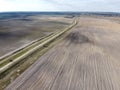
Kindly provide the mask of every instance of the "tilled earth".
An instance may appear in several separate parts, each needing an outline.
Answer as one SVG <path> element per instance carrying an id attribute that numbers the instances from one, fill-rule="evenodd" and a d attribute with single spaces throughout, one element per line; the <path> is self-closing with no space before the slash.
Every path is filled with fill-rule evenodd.
<path id="1" fill-rule="evenodd" d="M 18 18 L 14 18 L 10 17 L 9 19 L 1 20 L 0 18 L 0 57 L 4 55 L 21 47 L 29 43 L 34 40 L 44 37 L 46 37 L 46 36 L 51 34 L 57 31 L 61 30 L 70 25 L 70 23 L 74 20 L 72 19 L 64 18 L 64 16 L 57 17 L 51 16 L 36 16 L 32 15 L 34 16 L 21 17 L 23 16 L 20 17 L 20 15 Z M 65 21 L 69 20 L 70 22 L 68 23 Z M 64 20 L 61 20 L 62 19 Z"/>
<path id="2" fill-rule="evenodd" d="M 116 22 L 109 20 L 90 17 L 80 17 L 79 23 L 70 33 L 66 38 L 50 50 L 45 54 L 36 62 L 20 76 L 12 83 L 5 89 L 8 90 L 120 90 L 120 24 Z"/>

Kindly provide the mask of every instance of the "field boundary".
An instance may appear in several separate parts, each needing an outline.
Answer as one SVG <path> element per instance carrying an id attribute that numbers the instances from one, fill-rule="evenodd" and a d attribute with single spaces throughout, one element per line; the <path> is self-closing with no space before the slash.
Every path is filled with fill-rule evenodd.
<path id="1" fill-rule="evenodd" d="M 0 74 L 1 74 L 13 66 L 18 63 L 23 59 L 35 52 L 37 50 L 43 47 L 47 44 L 55 39 L 63 34 L 67 31 L 71 29 L 76 25 L 77 25 L 77 19 L 75 19 L 72 24 L 73 25 L 71 25 L 67 28 L 61 31 L 51 35 L 44 39 L 47 39 L 40 44 L 31 49 L 24 54 L 19 56 L 15 59 L 1 67 L 0 70 Z M 24 47 L 20 49 L 21 51 L 23 49 L 24 51 L 25 47 Z M 11 54 L 11 55 L 17 52 L 19 52 L 19 50 L 17 51 L 15 52 Z M 7 58 L 10 56 L 7 56 L 3 58 L 3 59 L 7 57 Z M 35 41 L 31 43 L 31 44 L 35 43 Z M 37 40 L 36 41 L 37 43 Z M 39 41 L 39 40 L 38 39 L 38 41 Z M 28 46 L 29 46 L 29 45 L 28 44 Z M 9 60 L 9 59 L 8 58 L 8 60 Z"/>

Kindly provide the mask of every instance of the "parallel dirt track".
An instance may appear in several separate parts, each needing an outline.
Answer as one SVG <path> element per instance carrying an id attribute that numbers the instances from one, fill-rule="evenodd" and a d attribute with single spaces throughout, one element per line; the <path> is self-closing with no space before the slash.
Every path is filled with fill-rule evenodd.
<path id="1" fill-rule="evenodd" d="M 109 20 L 104 20 L 95 18 L 87 17 L 80 17 L 79 23 L 70 33 L 65 39 L 50 50 L 45 54 L 28 69 L 12 83 L 5 89 L 7 90 L 120 90 L 120 37 L 120 24 L 117 23 Z"/>

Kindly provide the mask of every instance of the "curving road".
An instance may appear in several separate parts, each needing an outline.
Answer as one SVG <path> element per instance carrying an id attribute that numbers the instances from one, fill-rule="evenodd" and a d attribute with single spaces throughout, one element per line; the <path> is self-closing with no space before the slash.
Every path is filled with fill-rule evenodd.
<path id="1" fill-rule="evenodd" d="M 96 18 L 90 17 L 80 17 L 79 23 L 70 33 L 66 38 L 50 50 L 45 54 L 28 69 L 12 83 L 5 89 L 8 90 L 120 90 L 120 24 L 110 20 Z"/>

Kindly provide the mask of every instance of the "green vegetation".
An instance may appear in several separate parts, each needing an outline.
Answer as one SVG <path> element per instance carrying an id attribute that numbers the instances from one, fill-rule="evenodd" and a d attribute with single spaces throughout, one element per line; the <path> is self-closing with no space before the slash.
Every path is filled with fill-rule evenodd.
<path id="1" fill-rule="evenodd" d="M 41 57 L 39 56 L 41 56 L 47 51 L 51 48 L 57 43 L 61 41 L 64 37 L 67 37 L 65 36 L 69 33 L 67 32 L 68 33 L 64 33 L 73 27 L 73 26 L 77 24 L 76 22 L 75 24 L 64 30 L 60 32 L 56 32 L 53 36 L 53 34 L 48 37 L 51 38 L 56 34 L 57 34 L 57 37 L 46 44 L 41 48 L 40 48 L 33 53 L 32 53 L 28 56 L 23 59 L 18 63 L 14 65 L 15 66 L 10 68 L 5 72 L 0 75 L 1 80 L 0 78 L 0 85 L 1 89 L 0 87 L 1 90 L 3 89 L 11 82 L 16 78 L 23 72 L 31 65 L 37 60 Z M 46 39 L 47 41 L 48 36 L 47 38 L 45 38 L 39 41 L 44 42 Z M 27 49 L 31 49 L 32 48 L 31 46 L 27 46 L 30 47 Z M 36 44 L 34 42 L 34 45 L 33 46 Z M 62 34 L 63 33 L 65 34 Z"/>

